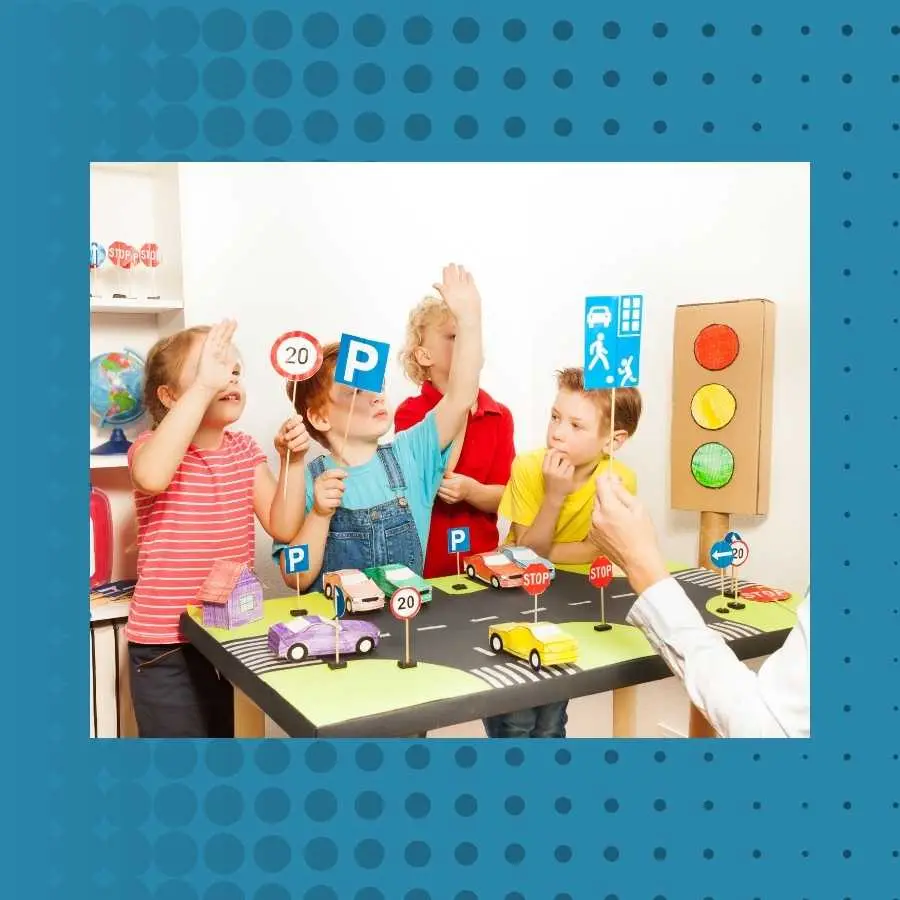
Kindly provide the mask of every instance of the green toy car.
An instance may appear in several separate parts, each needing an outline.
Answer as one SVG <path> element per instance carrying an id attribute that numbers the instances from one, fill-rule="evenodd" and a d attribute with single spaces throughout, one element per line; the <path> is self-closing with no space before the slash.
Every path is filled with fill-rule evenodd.
<path id="1" fill-rule="evenodd" d="M 388 564 L 386 565 L 368 568 L 363 571 L 388 597 L 401 587 L 413 587 L 420 593 L 423 605 L 431 601 L 432 597 L 432 586 L 406 566 L 401 564 Z"/>

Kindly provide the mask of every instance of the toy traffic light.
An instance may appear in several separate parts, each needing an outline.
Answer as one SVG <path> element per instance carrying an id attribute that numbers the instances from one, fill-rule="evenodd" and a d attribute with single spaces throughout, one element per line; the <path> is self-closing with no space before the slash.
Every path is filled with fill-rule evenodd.
<path id="1" fill-rule="evenodd" d="M 754 299 L 677 306 L 675 318 L 673 370 L 673 410 L 671 436 L 671 507 L 678 509 L 742 515 L 763 515 L 768 512 L 770 477 L 775 305 L 769 300 Z"/>

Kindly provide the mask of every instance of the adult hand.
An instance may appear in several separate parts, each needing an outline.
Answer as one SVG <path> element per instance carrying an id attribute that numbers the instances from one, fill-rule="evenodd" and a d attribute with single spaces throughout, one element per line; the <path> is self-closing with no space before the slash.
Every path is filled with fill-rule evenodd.
<path id="1" fill-rule="evenodd" d="M 635 591 L 639 594 L 658 581 L 668 577 L 668 571 L 658 545 L 655 529 L 648 513 L 641 501 L 626 490 L 618 479 L 602 474 L 596 481 L 596 493 L 589 539 L 617 565 L 625 572 Z"/>

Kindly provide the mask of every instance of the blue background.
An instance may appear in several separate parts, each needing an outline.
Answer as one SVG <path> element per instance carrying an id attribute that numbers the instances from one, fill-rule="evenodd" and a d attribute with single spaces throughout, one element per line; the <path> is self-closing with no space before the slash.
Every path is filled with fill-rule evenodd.
<path id="1" fill-rule="evenodd" d="M 898 589 L 898 243 L 900 215 L 900 11 L 895 4 L 635 2 L 555 3 L 347 2 L 274 9 L 275 2 L 165 4 L 9 3 L 0 12 L 6 189 L 0 208 L 9 256 L 4 302 L 16 325 L 4 338 L 16 384 L 27 377 L 30 391 L 7 395 L 7 422 L 18 430 L 2 444 L 13 494 L 6 513 L 9 637 L 2 662 L 7 680 L 4 896 L 189 900 L 445 900 L 609 898 L 891 898 L 900 894 Z M 812 160 L 813 580 L 816 586 L 813 740 L 796 742 L 708 741 L 430 742 L 92 742 L 88 741 L 85 476 L 86 422 L 87 270 L 88 160 L 271 158 L 350 160 Z M 21 565 L 36 555 L 54 561 L 32 581 Z M 886 555 L 873 566 L 870 545 L 877 535 Z"/>

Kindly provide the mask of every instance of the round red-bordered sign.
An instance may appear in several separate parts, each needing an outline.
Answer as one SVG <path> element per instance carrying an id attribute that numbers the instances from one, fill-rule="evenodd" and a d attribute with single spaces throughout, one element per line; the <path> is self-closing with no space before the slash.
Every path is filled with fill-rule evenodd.
<path id="1" fill-rule="evenodd" d="M 537 596 L 541 594 L 549 587 L 551 580 L 551 576 L 547 567 L 537 563 L 532 563 L 525 568 L 522 579 L 524 588 L 527 593 L 532 596 Z"/>
<path id="2" fill-rule="evenodd" d="M 613 567 L 611 562 L 606 556 L 599 556 L 592 563 L 589 572 L 589 582 L 596 588 L 604 588 L 611 583 L 613 576 Z"/>
<path id="3" fill-rule="evenodd" d="M 322 365 L 323 357 L 322 347 L 314 337 L 303 331 L 291 331 L 283 334 L 273 343 L 270 353 L 270 361 L 278 374 L 291 381 L 302 381 L 313 377 Z"/>
<path id="4" fill-rule="evenodd" d="M 749 546 L 744 540 L 736 539 L 731 542 L 731 546 L 734 553 L 731 565 L 735 567 L 740 567 L 745 563 L 749 557 Z"/>
<path id="5" fill-rule="evenodd" d="M 406 620 L 414 618 L 420 611 L 422 607 L 421 595 L 417 589 L 410 587 L 401 587 L 392 594 L 389 601 L 389 605 L 390 611 L 394 617 L 400 620 Z"/>

